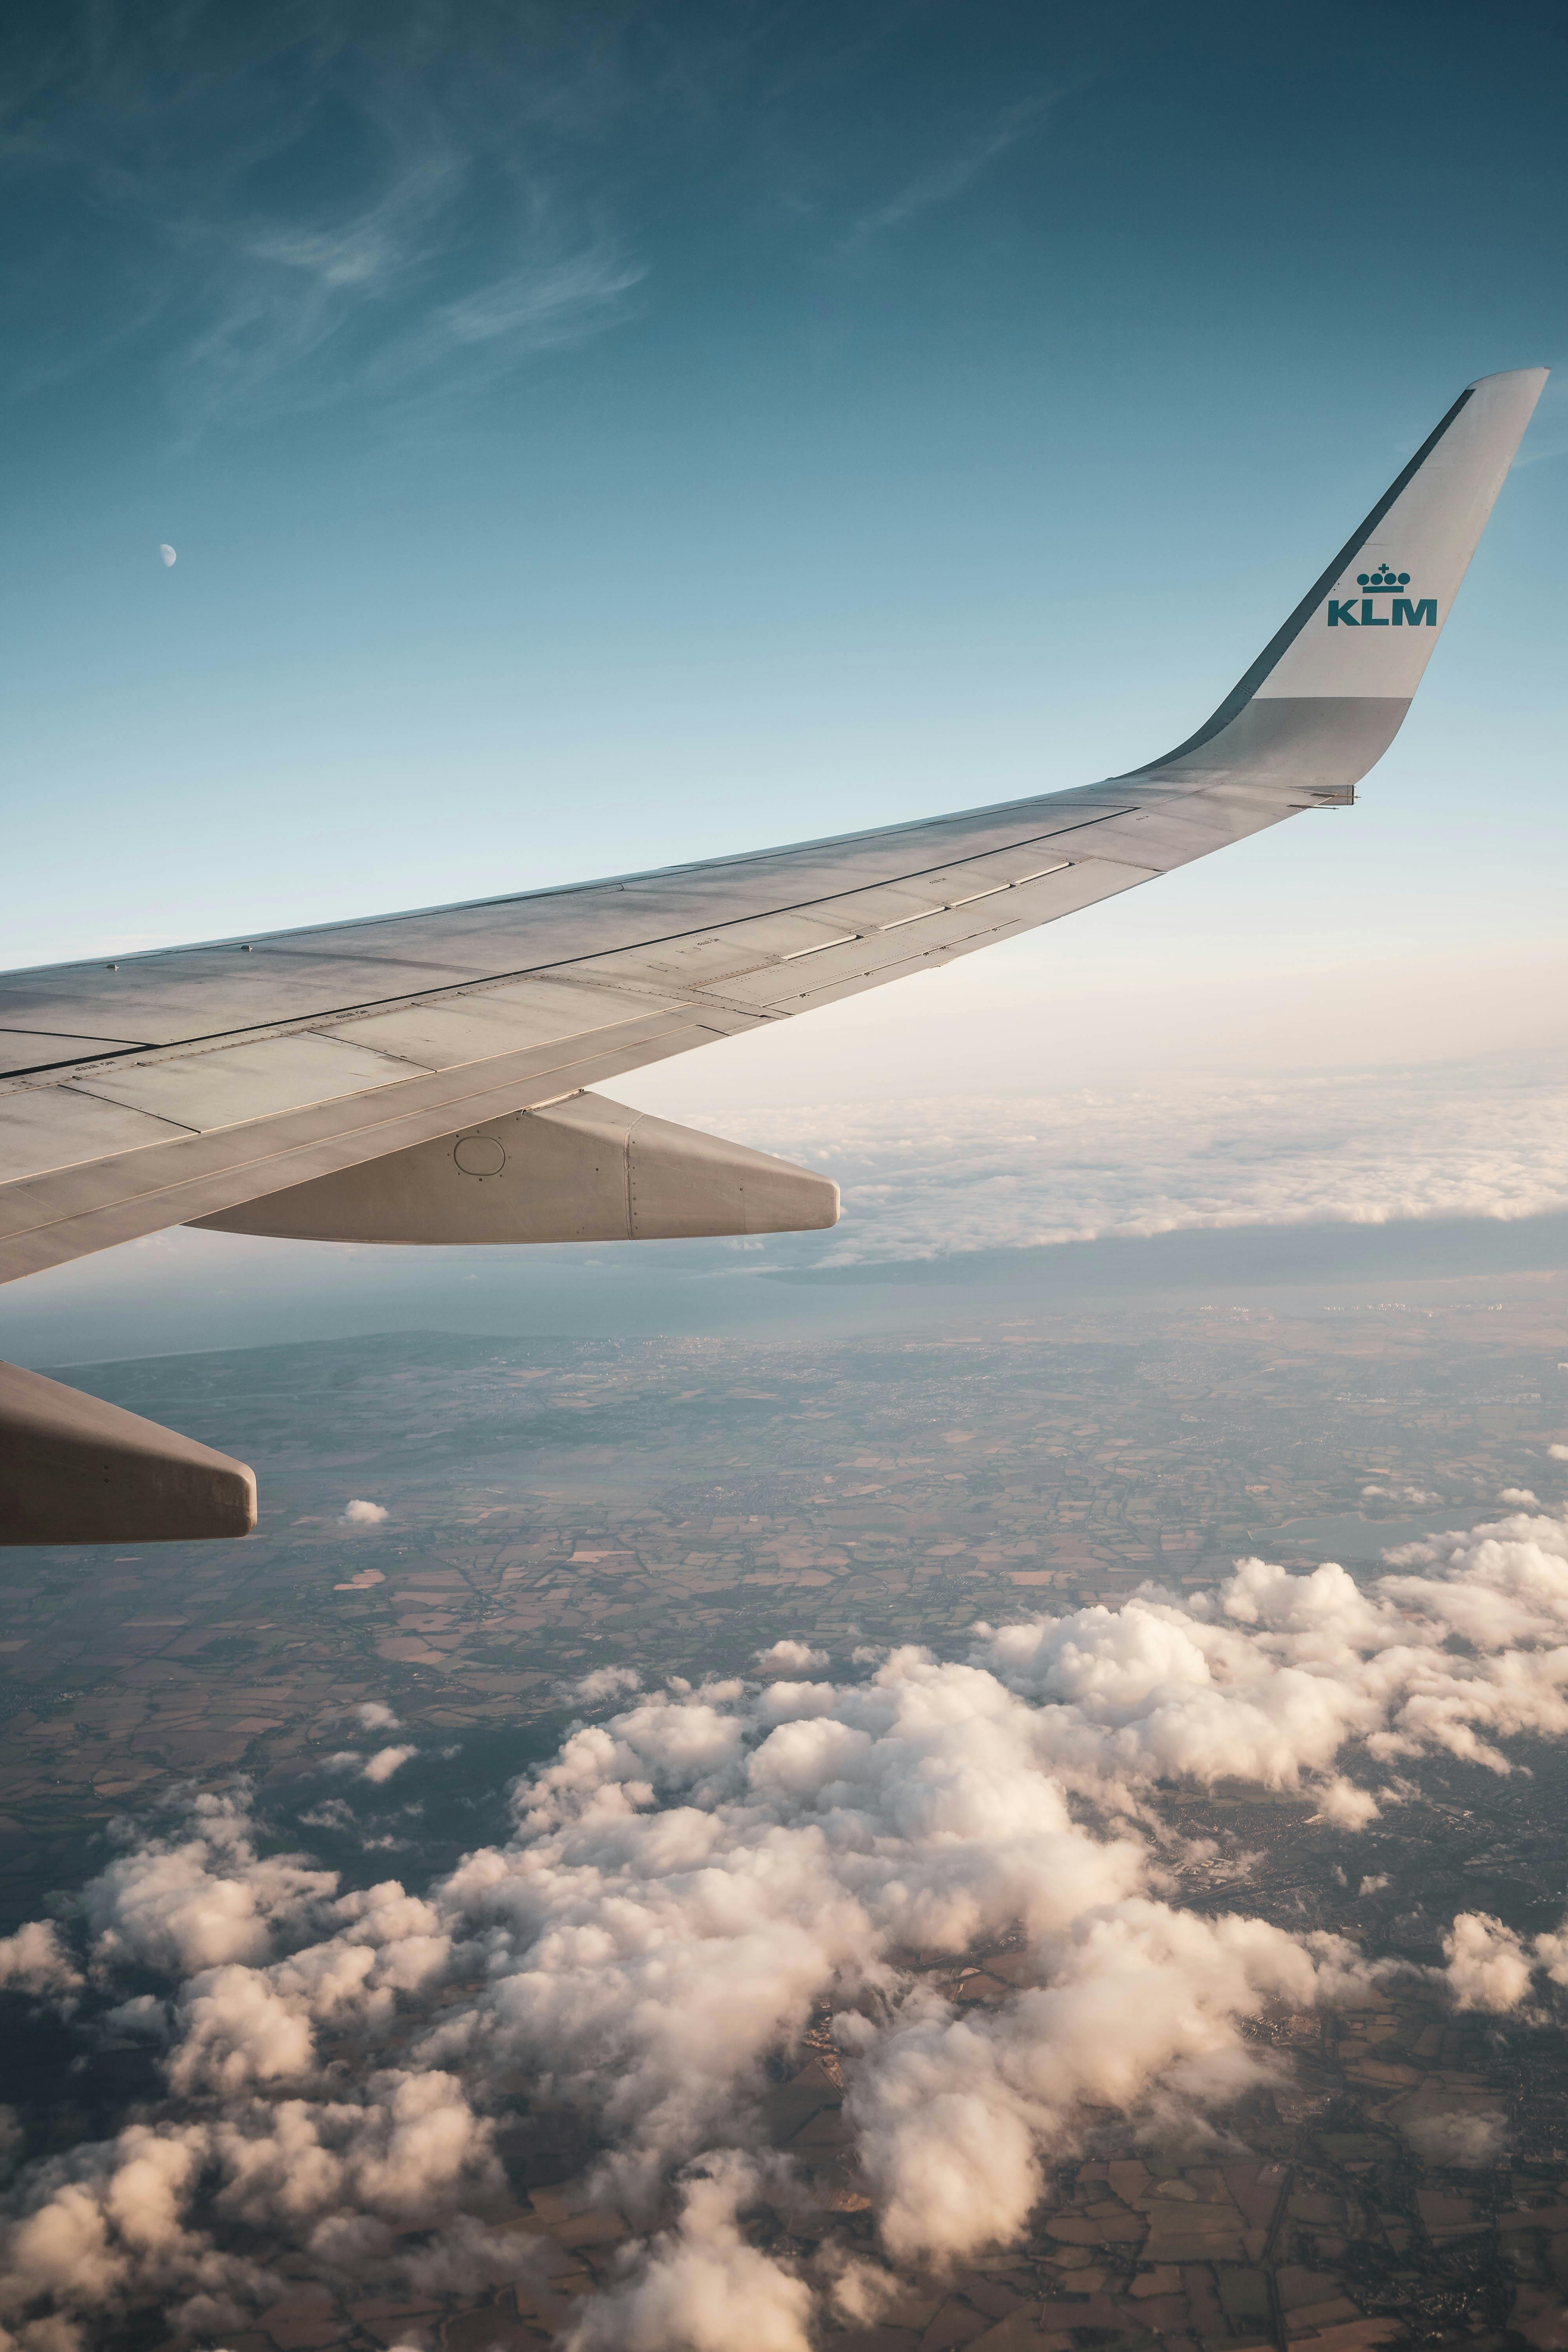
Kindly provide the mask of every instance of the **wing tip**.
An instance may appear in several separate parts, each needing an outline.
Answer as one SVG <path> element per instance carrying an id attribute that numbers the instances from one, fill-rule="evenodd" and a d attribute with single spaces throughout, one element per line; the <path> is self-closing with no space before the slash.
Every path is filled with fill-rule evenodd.
<path id="1" fill-rule="evenodd" d="M 1491 373 L 1473 381 L 1464 389 L 1470 394 L 1506 384 L 1522 388 L 1528 383 L 1534 383 L 1536 397 L 1544 386 L 1552 372 L 1549 366 L 1539 365 Z"/>

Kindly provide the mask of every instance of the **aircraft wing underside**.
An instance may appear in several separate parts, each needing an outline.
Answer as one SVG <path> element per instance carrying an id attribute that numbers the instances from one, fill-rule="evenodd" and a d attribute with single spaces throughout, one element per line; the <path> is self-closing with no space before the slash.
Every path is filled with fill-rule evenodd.
<path id="1" fill-rule="evenodd" d="M 0 1045 L 14 1068 L 0 1099 L 0 1275 L 11 1277 L 173 1223 L 212 1216 L 314 1178 L 576 1092 L 650 1063 L 932 966 L 1104 898 L 1310 805 L 1308 790 L 1241 784 L 1200 791 L 1152 782 L 1050 796 L 988 813 L 726 864 L 326 930 L 256 939 L 0 981 Z"/>

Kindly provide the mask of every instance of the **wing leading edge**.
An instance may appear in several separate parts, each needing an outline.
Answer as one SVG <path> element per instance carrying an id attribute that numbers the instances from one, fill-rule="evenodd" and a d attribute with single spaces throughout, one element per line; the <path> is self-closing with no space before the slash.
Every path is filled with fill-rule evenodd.
<path id="1" fill-rule="evenodd" d="M 419 1170 L 421 1213 L 403 1223 L 409 1238 L 442 1238 L 424 1147 L 507 1124 L 643 1066 L 936 965 L 1089 906 L 1310 808 L 1342 803 L 1394 738 L 1428 660 L 1546 376 L 1526 369 L 1468 386 L 1209 721 L 1160 761 L 1100 784 L 790 848 L 395 917 L 0 976 L 0 1281 L 182 1222 L 289 1234 L 353 1230 L 356 1169 L 378 1207 L 364 1234 L 386 1233 L 387 1161 Z M 790 1194 L 785 1175 L 752 1181 L 752 1202 Z M 457 1218 L 463 1235 L 495 1225 L 494 1210 Z M 532 1212 L 510 1238 L 550 1238 Z"/>

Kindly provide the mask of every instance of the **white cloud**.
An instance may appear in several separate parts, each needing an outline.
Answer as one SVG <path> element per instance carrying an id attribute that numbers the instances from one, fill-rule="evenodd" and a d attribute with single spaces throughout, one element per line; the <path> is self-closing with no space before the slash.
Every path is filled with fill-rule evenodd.
<path id="1" fill-rule="evenodd" d="M 400 1727 L 398 1718 L 394 1710 L 385 1703 L 377 1701 L 365 1701 L 358 1704 L 349 1711 L 365 1731 L 392 1730 Z"/>
<path id="2" fill-rule="evenodd" d="M 335 1752 L 323 1759 L 325 1769 L 356 1776 L 378 1784 L 386 1781 L 408 1760 L 420 1751 L 412 1742 L 387 1745 L 368 1757 L 357 1749 L 346 1749 Z"/>
<path id="3" fill-rule="evenodd" d="M 1447 1978 L 1458 2008 L 1504 2014 L 1519 2008 L 1530 1991 L 1533 1969 L 1520 1937 L 1495 1918 L 1484 1914 L 1458 1914 L 1444 1941 Z"/>
<path id="4" fill-rule="evenodd" d="M 765 1672 L 814 1669 L 828 1664 L 828 1654 L 804 1642 L 784 1638 L 754 1654 L 756 1664 Z"/>
<path id="5" fill-rule="evenodd" d="M 300 1854 L 261 1858 L 253 1847 L 251 1817 L 241 1801 L 230 1797 L 201 1796 L 190 1810 L 190 1835 L 179 1840 L 150 1836 L 135 1851 L 110 1863 L 84 1890 L 83 1907 L 94 1961 L 101 1969 L 130 1962 L 180 1975 L 231 1961 L 255 1961 L 270 1952 L 275 1929 L 294 1927 L 305 1921 L 335 1884 L 331 1874 L 312 1869 Z"/>
<path id="6" fill-rule="evenodd" d="M 689 2173 L 683 2185 L 681 2215 L 676 2229 L 655 2239 L 635 2277 L 589 2304 L 565 2335 L 564 2352 L 668 2352 L 675 2346 L 695 2352 L 811 2352 L 812 2290 L 791 2266 L 770 2259 L 745 2242 L 736 2221 L 737 2208 L 756 2195 L 757 2169 L 732 2150 L 717 2153 Z"/>
<path id="7" fill-rule="evenodd" d="M 1560 1462 L 1568 1462 L 1568 1444 L 1553 1442 L 1547 1448 L 1549 1459 Z"/>
<path id="8" fill-rule="evenodd" d="M 1500 2112 L 1478 2109 L 1459 2109 L 1414 2116 L 1404 2126 L 1405 2135 L 1428 2164 L 1464 2169 L 1486 2168 L 1500 2159 L 1506 2141 L 1506 2116 Z"/>
<path id="9" fill-rule="evenodd" d="M 1363 1589 L 1331 1563 L 1303 1577 L 1249 1559 L 1215 1594 L 1162 1595 L 976 1632 L 966 1660 L 896 1648 L 853 1685 L 795 1679 L 603 1691 L 617 1711 L 577 1727 L 513 1792 L 514 1831 L 417 1895 L 395 1881 L 349 1895 L 300 1855 L 269 1855 L 241 1797 L 205 1797 L 110 1864 L 84 1891 L 76 1935 L 100 1996 L 61 1935 L 38 1923 L 7 1946 L 42 1987 L 99 1999 L 115 2031 L 163 2028 L 169 2104 L 160 2117 L 25 2172 L 0 2264 L 0 2323 L 37 2300 L 78 2334 L 128 2300 L 157 2301 L 187 2334 L 243 2327 L 274 2289 L 226 2230 L 261 2231 L 301 2264 L 402 2293 L 519 2276 L 531 2243 L 480 2219 L 499 2183 L 485 2101 L 514 2070 L 591 2116 L 606 2147 L 600 2188 L 644 2221 L 647 2233 L 574 2319 L 575 2352 L 751 2342 L 801 2352 L 827 2310 L 872 2312 L 878 2278 L 773 2259 L 740 2226 L 747 2202 L 797 2195 L 795 2169 L 758 2129 L 765 2062 L 828 2008 L 847 2084 L 844 2115 L 884 2246 L 901 2261 L 963 2262 L 1022 2224 L 1049 2166 L 1109 2109 L 1156 2129 L 1197 2127 L 1284 2063 L 1247 2029 L 1269 2012 L 1364 1995 L 1372 1972 L 1348 1943 L 1173 1901 L 1171 1847 L 1155 1840 L 1160 1783 L 1234 1777 L 1315 1791 L 1325 1839 L 1366 1816 L 1368 1766 L 1433 1747 L 1506 1770 L 1511 1732 L 1567 1728 L 1568 1522 L 1521 1514 L 1405 1549 Z M 1568 1927 L 1527 1940 L 1487 1915 L 1463 1914 L 1449 1929 L 1443 1978 L 1458 2007 L 1531 2017 L 1536 1989 L 1568 1984 Z M 952 1958 L 1017 1936 L 1021 1989 L 998 2005 L 962 2010 L 909 1960 Z M 130 2017 L 123 1969 L 154 1971 L 167 1990 Z M 1490 2130 L 1453 2126 L 1446 2161 L 1483 2161 Z"/>
<path id="10" fill-rule="evenodd" d="M 1173 2115 L 1226 2103 L 1268 2073 L 1238 2032 L 1239 2022 L 1277 2003 L 1303 2008 L 1358 1981 L 1349 1948 L 1326 1937 L 1297 1938 L 1261 1921 L 1182 1914 L 1144 1897 L 1087 1909 L 1041 1946 L 1047 1980 L 994 2015 L 959 2017 L 928 1992 L 916 1993 L 886 2028 L 850 2011 L 838 2028 L 848 2049 L 861 2053 L 847 2104 L 859 2128 L 861 2162 L 878 2191 L 883 2238 L 895 2256 L 957 2260 L 1016 2235 L 1041 2190 L 1046 2155 L 1070 2145 L 1085 2107 L 1138 2110 L 1158 2084 L 1157 2103 Z"/>
<path id="11" fill-rule="evenodd" d="M 52 1922 L 36 1921 L 24 1924 L 15 1934 L 0 1939 L 0 1987 L 32 1994 L 67 1993 L 81 1984 L 82 1978 L 61 1942 L 58 1928 Z"/>
<path id="12" fill-rule="evenodd" d="M 1372 1793 L 1346 1779 L 1336 1775 L 1323 1786 L 1320 1794 L 1317 1817 L 1331 1822 L 1347 1831 L 1363 1829 L 1380 1817 L 1380 1805 Z"/>
<path id="13" fill-rule="evenodd" d="M 169 2066 L 170 2080 L 176 2090 L 188 2092 L 204 2085 L 231 2097 L 251 2084 L 302 2074 L 314 2062 L 314 2041 L 310 2018 L 280 1994 L 260 1970 L 233 1964 L 199 1972 L 182 1990 L 177 2017 L 179 2038 Z"/>
<path id="14" fill-rule="evenodd" d="M 1568 1720 L 1568 1520 L 1520 1515 L 1388 1551 L 1388 1570 L 1363 1588 L 1333 1562 L 1299 1577 L 1258 1559 L 1244 1560 L 1217 1593 L 1179 1603 L 1155 1592 L 1136 1597 L 1117 1612 L 1100 1607 L 997 1629 L 979 1628 L 973 1658 L 1025 1696 L 1053 1702 L 1039 1735 L 1057 1769 L 1116 1801 L 1172 1773 L 1208 1781 L 1232 1775 L 1289 1789 L 1322 1775 L 1321 1802 L 1361 1807 L 1362 1796 L 1330 1793 L 1335 1759 L 1354 1739 L 1380 1764 L 1434 1748 L 1507 1771 L 1497 1740 L 1528 1730 L 1560 1736 Z"/>
<path id="15" fill-rule="evenodd" d="M 591 1671 L 577 1680 L 573 1686 L 574 1696 L 584 1704 L 595 1706 L 625 1696 L 640 1688 L 641 1676 L 637 1669 L 622 1665 L 611 1665 Z"/>
<path id="16" fill-rule="evenodd" d="M 374 1527 L 384 1523 L 389 1515 L 387 1507 L 368 1499 L 355 1498 L 347 1503 L 342 1515 L 343 1521 L 356 1527 Z"/>
<path id="17" fill-rule="evenodd" d="M 1503 1505 L 1521 1509 L 1535 1509 L 1540 1507 L 1539 1499 L 1532 1490 L 1521 1487 L 1504 1487 L 1500 1492 L 1498 1499 Z"/>

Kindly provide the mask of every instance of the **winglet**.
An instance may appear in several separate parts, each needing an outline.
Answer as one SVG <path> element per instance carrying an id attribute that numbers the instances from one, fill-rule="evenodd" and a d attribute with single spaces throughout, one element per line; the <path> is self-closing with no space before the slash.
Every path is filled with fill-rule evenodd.
<path id="1" fill-rule="evenodd" d="M 1537 367 L 1488 376 L 1466 388 L 1224 702 L 1196 733 L 1136 774 L 1191 783 L 1201 778 L 1298 785 L 1318 799 L 1344 798 L 1390 744 L 1409 706 L 1549 373 Z"/>

